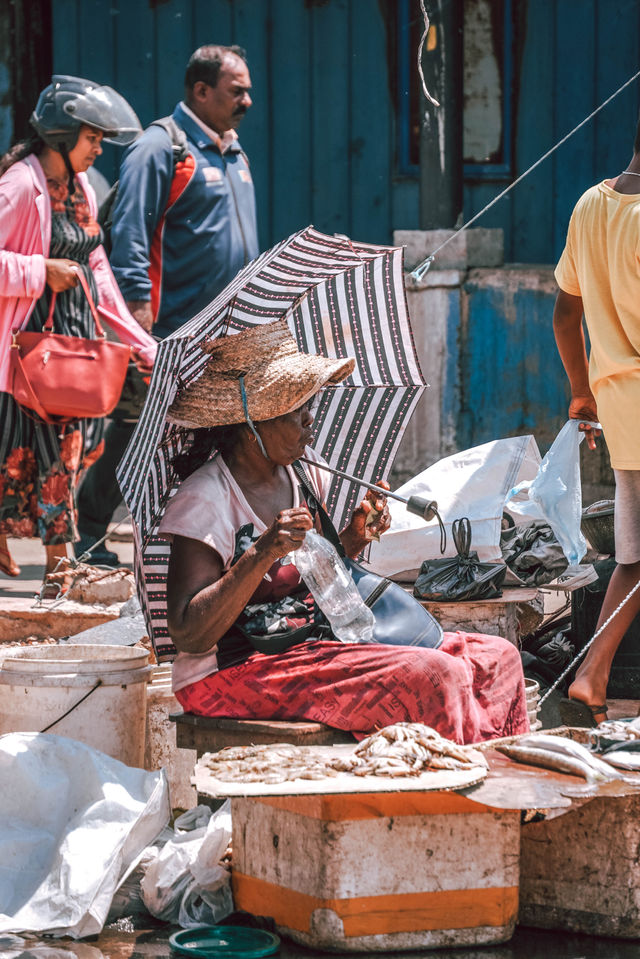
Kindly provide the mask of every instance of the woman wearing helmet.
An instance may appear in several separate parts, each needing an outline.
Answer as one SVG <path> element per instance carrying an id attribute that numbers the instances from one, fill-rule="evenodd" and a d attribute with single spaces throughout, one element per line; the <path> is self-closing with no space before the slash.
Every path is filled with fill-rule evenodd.
<path id="1" fill-rule="evenodd" d="M 67 555 L 67 543 L 77 538 L 75 523 L 75 495 L 81 471 L 100 455 L 103 420 L 77 420 L 61 425 L 48 425 L 33 412 L 20 407 L 10 394 L 9 357 L 12 330 L 41 330 L 48 315 L 51 296 L 55 292 L 54 328 L 57 333 L 82 337 L 94 336 L 94 325 L 88 302 L 77 277 L 82 271 L 94 298 L 110 315 L 109 324 L 119 339 L 132 347 L 141 368 L 149 370 L 155 357 L 156 343 L 131 317 L 115 282 L 102 246 L 101 228 L 96 221 L 96 199 L 85 173 L 102 151 L 101 142 L 131 143 L 141 127 L 130 105 L 113 89 L 76 77 L 56 76 L 41 94 L 31 118 L 34 136 L 12 148 L 0 161 L 0 571 L 15 577 L 21 572 L 8 552 L 7 537 L 40 537 L 46 549 L 46 573 L 54 570 L 60 558 Z"/>

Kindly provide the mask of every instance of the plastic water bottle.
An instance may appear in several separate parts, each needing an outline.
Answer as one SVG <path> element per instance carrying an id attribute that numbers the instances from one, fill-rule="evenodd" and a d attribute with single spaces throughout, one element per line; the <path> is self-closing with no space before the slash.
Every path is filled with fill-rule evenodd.
<path id="1" fill-rule="evenodd" d="M 307 531 L 303 544 L 291 554 L 293 562 L 318 605 L 328 619 L 334 634 L 342 643 L 373 643 L 374 614 L 365 604 L 350 574 L 333 545 L 326 539 L 313 531 Z"/>

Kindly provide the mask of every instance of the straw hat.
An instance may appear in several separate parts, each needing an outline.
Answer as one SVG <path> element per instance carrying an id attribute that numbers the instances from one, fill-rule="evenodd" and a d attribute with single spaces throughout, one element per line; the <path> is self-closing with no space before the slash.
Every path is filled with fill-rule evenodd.
<path id="1" fill-rule="evenodd" d="M 351 374 L 356 363 L 353 358 L 334 359 L 300 352 L 285 319 L 259 325 L 237 334 L 213 339 L 202 346 L 210 357 L 201 375 L 178 395 L 166 415 L 171 422 L 188 427 L 211 427 L 244 422 L 268 420 L 297 409 L 328 383 L 338 383 Z M 243 387 L 247 406 L 243 403 Z"/>

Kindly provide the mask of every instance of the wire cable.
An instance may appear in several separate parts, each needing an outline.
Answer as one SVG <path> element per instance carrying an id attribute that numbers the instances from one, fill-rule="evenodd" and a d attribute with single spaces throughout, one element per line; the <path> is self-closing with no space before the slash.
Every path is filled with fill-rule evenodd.
<path id="1" fill-rule="evenodd" d="M 640 587 L 640 579 L 638 581 L 604 623 L 596 631 L 590 639 L 569 664 L 553 684 L 541 698 L 538 704 L 541 706 L 549 696 L 560 685 L 586 653 L 593 644 L 624 606 Z"/>
<path id="2" fill-rule="evenodd" d="M 420 281 L 429 269 L 436 255 L 459 234 L 470 227 L 475 222 L 488 210 L 507 194 L 574 134 L 580 129 L 636 79 L 640 76 L 640 69 L 568 133 L 537 160 L 510 184 L 442 243 L 424 260 L 414 269 L 410 275 L 416 282 Z"/>

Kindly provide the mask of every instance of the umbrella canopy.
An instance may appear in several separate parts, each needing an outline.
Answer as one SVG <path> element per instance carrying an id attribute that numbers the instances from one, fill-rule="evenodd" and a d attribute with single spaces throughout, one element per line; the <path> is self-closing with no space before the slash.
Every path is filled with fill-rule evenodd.
<path id="1" fill-rule="evenodd" d="M 168 423 L 165 415 L 176 393 L 197 377 L 208 359 L 201 347 L 203 341 L 285 317 L 302 351 L 336 357 L 355 357 L 356 365 L 353 375 L 336 386 L 324 390 L 315 417 L 315 449 L 334 467 L 372 481 L 386 478 L 405 428 L 425 386 L 416 356 L 405 297 L 402 248 L 367 245 L 338 236 L 326 236 L 308 226 L 250 263 L 212 303 L 160 344 L 148 395 L 138 425 L 117 472 L 120 486 L 133 518 L 137 581 L 141 602 L 159 662 L 176 655 L 167 631 L 165 589 L 169 544 L 155 535 L 166 503 L 178 487 L 172 460 L 190 446 L 194 435 L 189 429 Z M 326 504 L 339 529 L 363 494 L 358 485 L 335 477 Z"/>

